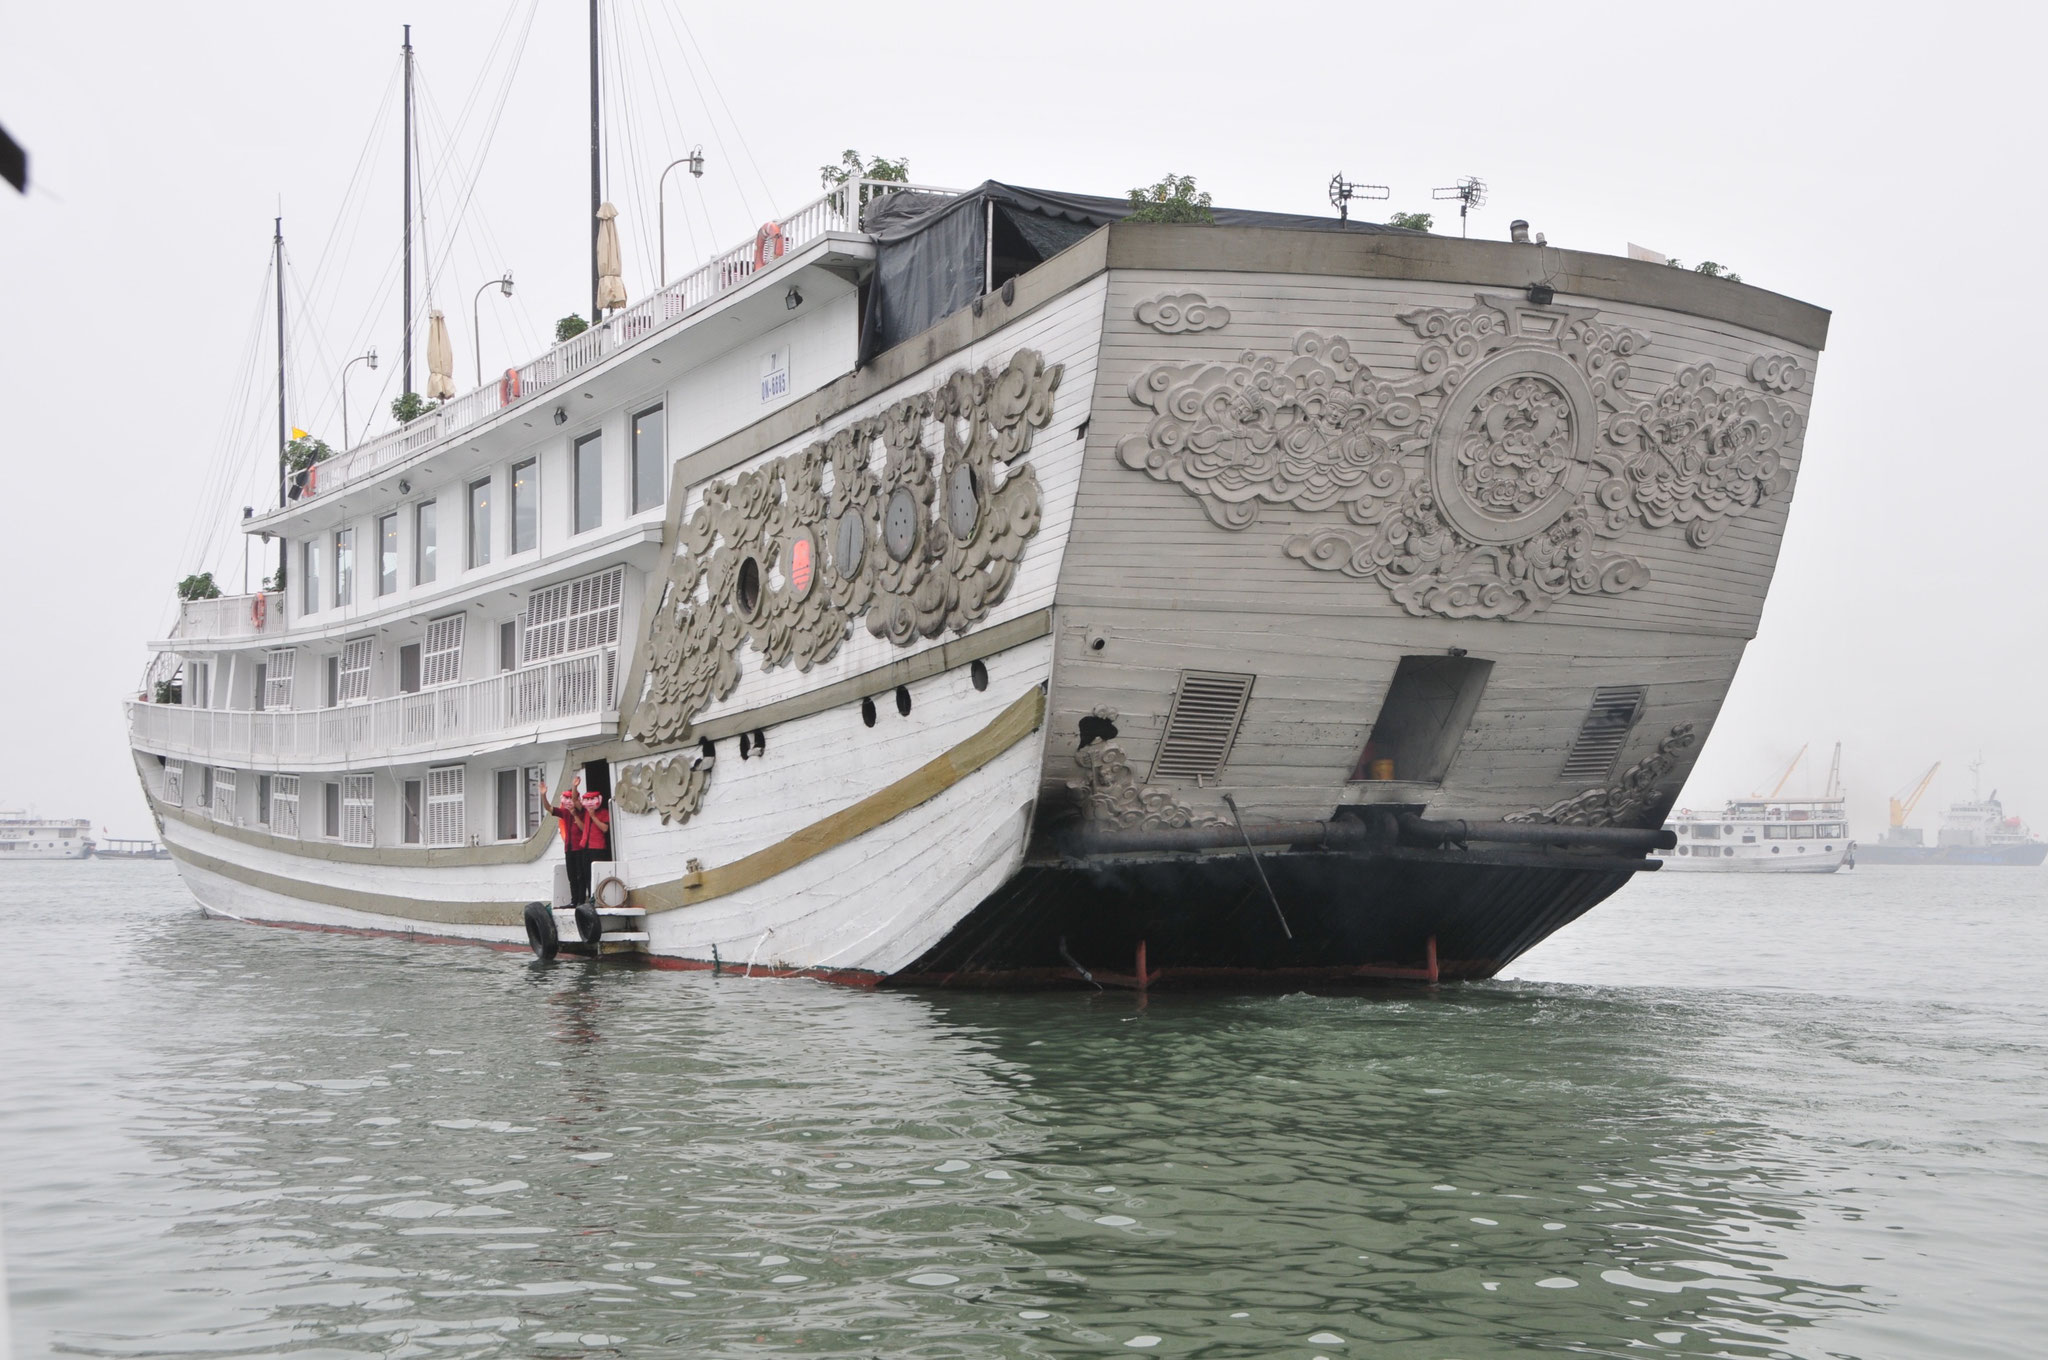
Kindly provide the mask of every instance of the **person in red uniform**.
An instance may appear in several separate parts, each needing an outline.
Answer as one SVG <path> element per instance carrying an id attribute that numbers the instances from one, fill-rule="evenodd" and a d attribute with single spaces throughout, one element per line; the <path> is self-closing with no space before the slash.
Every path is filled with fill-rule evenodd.
<path id="1" fill-rule="evenodd" d="M 570 786 L 562 791 L 549 810 L 558 822 L 564 849 L 572 905 L 580 905 L 587 899 L 589 887 L 589 871 L 585 848 L 585 816 L 577 790 L 578 778 L 572 778 Z M 547 801 L 544 782 L 541 789 L 543 802 Z"/>
<path id="2" fill-rule="evenodd" d="M 599 862 L 610 862 L 612 858 L 609 842 L 609 813 L 604 796 L 595 790 L 582 794 L 583 829 L 584 881 L 587 891 L 593 874 L 592 865 Z"/>

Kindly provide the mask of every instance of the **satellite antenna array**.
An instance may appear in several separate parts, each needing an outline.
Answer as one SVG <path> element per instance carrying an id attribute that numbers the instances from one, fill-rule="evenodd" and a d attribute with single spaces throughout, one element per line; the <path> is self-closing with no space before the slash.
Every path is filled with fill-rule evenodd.
<path id="1" fill-rule="evenodd" d="M 1329 201 L 1340 210 L 1340 221 L 1348 221 L 1348 204 L 1353 199 L 1384 200 L 1390 197 L 1390 188 L 1384 185 L 1370 184 L 1357 184 L 1343 178 L 1341 172 L 1332 177 L 1329 186 Z"/>
<path id="2" fill-rule="evenodd" d="M 1456 185 L 1432 189 L 1432 198 L 1441 201 L 1456 199 L 1460 204 L 1461 237 L 1466 234 L 1466 219 L 1470 210 L 1483 206 L 1486 200 L 1486 183 L 1475 175 L 1460 178 Z"/>

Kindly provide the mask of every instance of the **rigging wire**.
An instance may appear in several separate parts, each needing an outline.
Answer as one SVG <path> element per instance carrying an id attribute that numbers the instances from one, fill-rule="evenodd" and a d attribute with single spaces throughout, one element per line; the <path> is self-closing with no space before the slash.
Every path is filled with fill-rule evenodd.
<path id="1" fill-rule="evenodd" d="M 706 124 L 719 148 L 722 163 L 730 172 L 736 164 L 724 140 L 724 136 L 704 94 L 702 81 L 698 80 L 690 62 L 688 49 L 683 47 L 682 33 L 677 28 L 677 18 L 664 3 L 662 12 L 677 40 L 685 71 L 690 75 L 691 86 L 703 111 Z M 734 172 L 733 185 L 747 219 L 751 222 L 759 220 L 742 184 Z M 735 135 L 739 136 L 744 148 L 744 138 L 735 125 Z M 774 199 L 770 198 L 771 211 L 775 208 Z M 747 156 L 752 159 L 750 149 Z"/>
<path id="2" fill-rule="evenodd" d="M 675 7 L 673 16 L 680 24 L 692 49 L 696 51 L 698 62 L 727 116 L 733 124 L 736 138 L 740 142 L 770 204 L 771 211 L 779 218 L 780 214 L 773 189 L 760 167 L 745 136 L 743 127 L 733 114 L 724 94 L 711 71 L 711 66 L 685 17 Z M 664 13 L 670 13 L 674 0 L 663 0 Z"/>

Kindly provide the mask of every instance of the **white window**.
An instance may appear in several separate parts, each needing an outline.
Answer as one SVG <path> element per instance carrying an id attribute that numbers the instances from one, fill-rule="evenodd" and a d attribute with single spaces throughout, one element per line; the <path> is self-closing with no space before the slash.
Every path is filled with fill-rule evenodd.
<path id="1" fill-rule="evenodd" d="M 163 800 L 171 806 L 183 807 L 183 782 L 184 766 L 182 762 L 168 762 L 163 768 Z"/>
<path id="2" fill-rule="evenodd" d="M 451 683 L 460 677 L 465 615 L 455 614 L 429 621 L 426 633 L 421 678 L 423 686 L 430 687 Z"/>
<path id="3" fill-rule="evenodd" d="M 212 784 L 211 814 L 214 821 L 232 823 L 236 820 L 236 771 L 229 769 L 216 769 L 213 774 Z"/>
<path id="4" fill-rule="evenodd" d="M 346 641 L 340 660 L 336 701 L 342 703 L 365 699 L 369 694 L 371 655 L 371 639 L 366 637 Z"/>
<path id="5" fill-rule="evenodd" d="M 295 650 L 287 648 L 267 651 L 264 672 L 264 691 L 261 702 L 263 709 L 288 709 L 292 706 Z"/>
<path id="6" fill-rule="evenodd" d="M 426 841 L 429 846 L 456 846 L 466 843 L 464 767 L 460 765 L 430 767 L 427 774 L 426 821 Z"/>
<path id="7" fill-rule="evenodd" d="M 270 813 L 272 831 L 275 835 L 296 838 L 300 835 L 299 809 L 299 776 L 279 774 L 272 777 L 272 787 Z"/>
<path id="8" fill-rule="evenodd" d="M 374 844 L 374 789 L 373 776 L 368 774 L 351 774 L 343 776 L 341 805 L 342 817 L 342 839 L 345 844 L 357 846 L 369 846 Z"/>
<path id="9" fill-rule="evenodd" d="M 533 592 L 525 616 L 524 649 L 525 664 L 617 643 L 623 568 L 615 568 Z"/>

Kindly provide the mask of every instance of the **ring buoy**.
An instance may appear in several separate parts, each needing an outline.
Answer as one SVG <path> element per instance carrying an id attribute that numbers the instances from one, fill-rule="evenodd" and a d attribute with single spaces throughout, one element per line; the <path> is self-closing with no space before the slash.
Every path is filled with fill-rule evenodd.
<path id="1" fill-rule="evenodd" d="M 770 239 L 774 244 L 773 256 L 778 259 L 785 253 L 786 243 L 783 231 L 778 222 L 770 221 L 762 226 L 757 233 L 753 263 L 755 270 L 763 267 L 769 257 L 767 249 Z"/>
<path id="2" fill-rule="evenodd" d="M 251 607 L 251 616 L 253 627 L 258 630 L 264 629 L 267 616 L 267 596 L 260 591 L 253 596 Z"/>
<path id="3" fill-rule="evenodd" d="M 501 379 L 500 388 L 501 405 L 509 405 L 520 398 L 521 392 L 521 383 L 518 370 L 508 368 Z"/>
<path id="4" fill-rule="evenodd" d="M 559 949 L 559 936 L 553 912 L 545 903 L 536 901 L 528 904 L 524 911 L 524 923 L 528 940 L 535 955 L 542 960 L 554 959 Z"/>

